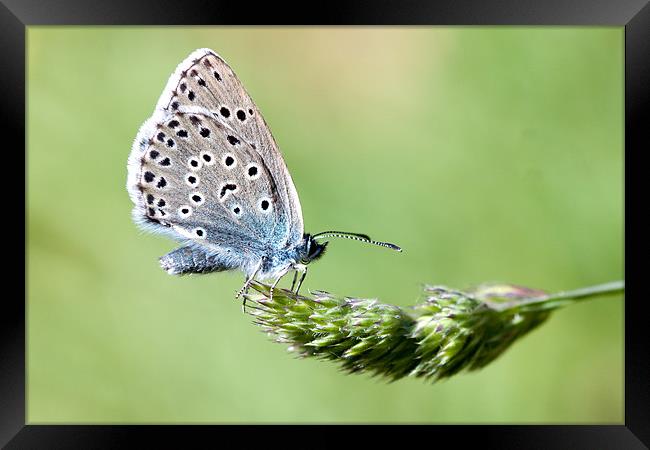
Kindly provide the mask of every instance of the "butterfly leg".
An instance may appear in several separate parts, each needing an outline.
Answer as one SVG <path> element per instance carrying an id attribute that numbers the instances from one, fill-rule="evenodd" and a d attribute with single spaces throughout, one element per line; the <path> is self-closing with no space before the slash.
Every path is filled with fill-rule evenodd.
<path id="1" fill-rule="evenodd" d="M 287 269 L 283 271 L 273 283 L 270 289 L 269 300 L 272 300 L 273 298 L 273 292 L 275 288 L 279 282 L 288 272 L 290 268 L 287 268 Z"/>
<path id="2" fill-rule="evenodd" d="M 236 299 L 243 295 L 241 294 L 247 293 L 250 285 L 261 268 L 265 258 L 263 257 L 260 261 L 256 268 L 251 276 L 247 278 L 243 286 L 238 292 L 235 297 Z M 245 296 L 242 303 L 242 310 L 245 314 L 246 300 Z"/>
<path id="3" fill-rule="evenodd" d="M 306 266 L 305 265 L 301 271 L 301 277 L 296 290 L 295 289 L 295 294 L 298 295 L 299 293 L 299 291 L 304 280 L 306 278 L 307 272 L 308 267 Z M 296 276 L 298 272 L 296 270 Z"/>
<path id="4" fill-rule="evenodd" d="M 294 274 L 292 284 L 290 289 L 293 293 L 297 280 L 298 271 L 294 270 Z"/>
<path id="5" fill-rule="evenodd" d="M 263 257 L 258 264 L 255 269 L 252 275 L 246 279 L 245 283 L 235 296 L 235 298 L 239 298 L 243 293 L 247 292 L 251 283 L 261 268 L 265 258 Z"/>

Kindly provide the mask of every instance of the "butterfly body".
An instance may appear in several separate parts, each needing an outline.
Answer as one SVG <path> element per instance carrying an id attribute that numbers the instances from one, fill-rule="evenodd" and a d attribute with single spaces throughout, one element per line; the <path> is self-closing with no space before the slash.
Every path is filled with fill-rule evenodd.
<path id="1" fill-rule="evenodd" d="M 210 249 L 193 243 L 189 243 L 161 257 L 160 261 L 162 268 L 171 274 L 178 275 L 196 273 L 207 273 L 240 269 L 250 278 L 258 268 L 257 278 L 261 280 L 273 280 L 299 265 L 306 265 L 322 256 L 326 245 L 316 242 L 307 234 L 299 244 L 283 249 L 269 249 L 244 253 L 235 249 L 221 248 Z"/>
<path id="2" fill-rule="evenodd" d="M 134 141 L 128 163 L 127 189 L 134 204 L 132 215 L 135 222 L 146 230 L 165 234 L 181 242 L 182 246 L 160 258 L 161 267 L 171 274 L 207 273 L 238 269 L 247 276 L 247 285 L 253 279 L 277 281 L 290 270 L 306 272 L 306 265 L 322 256 L 327 242 L 318 244 L 316 235 L 305 234 L 299 198 L 291 177 L 273 137 L 260 112 L 230 67 L 211 49 L 199 49 L 188 56 L 177 68 L 170 78 L 151 117 L 142 125 Z M 364 235 L 355 235 L 354 239 L 376 243 Z"/>

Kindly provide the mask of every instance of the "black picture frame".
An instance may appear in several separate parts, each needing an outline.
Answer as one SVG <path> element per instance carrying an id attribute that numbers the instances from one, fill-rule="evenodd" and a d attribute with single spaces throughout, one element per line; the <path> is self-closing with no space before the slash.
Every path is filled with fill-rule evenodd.
<path id="1" fill-rule="evenodd" d="M 644 131 L 648 126 L 650 98 L 650 7 L 647 0 L 555 0 L 543 2 L 531 0 L 471 1 L 466 0 L 430 2 L 373 0 L 287 6 L 258 2 L 254 8 L 244 3 L 200 0 L 185 2 L 162 0 L 135 1 L 114 0 L 110 2 L 71 0 L 58 1 L 0 0 L 0 27 L 4 82 L 0 84 L 1 101 L 0 106 L 3 135 L 16 140 L 11 147 L 4 140 L 5 150 L 25 148 L 26 53 L 26 27 L 33 25 L 216 25 L 236 24 L 247 25 L 277 24 L 324 25 L 524 25 L 625 26 L 625 186 L 639 179 L 631 172 L 643 169 L 643 164 L 629 164 L 630 158 L 639 157 L 647 147 Z M 124 448 L 136 440 L 146 440 L 148 447 L 185 445 L 201 441 L 225 445 L 224 431 L 247 433 L 239 443 L 249 445 L 270 444 L 270 427 L 255 426 L 253 432 L 242 427 L 200 426 L 26 425 L 25 309 L 27 292 L 21 297 L 5 289 L 0 330 L 0 444 L 6 448 Z M 625 264 L 627 294 L 625 304 L 625 421 L 623 425 L 522 425 L 483 426 L 479 425 L 419 426 L 408 430 L 407 443 L 422 439 L 432 445 L 448 442 L 455 444 L 477 443 L 483 446 L 502 448 L 648 448 L 650 441 L 650 366 L 643 337 L 646 318 L 644 307 L 646 300 L 629 280 L 629 272 L 640 266 Z M 380 438 L 390 428 L 374 427 L 373 434 L 363 432 L 363 444 L 370 437 Z M 644 221 L 626 220 L 625 235 L 630 236 Z M 342 439 L 338 432 L 330 434 L 300 426 L 308 433 L 317 431 L 319 438 Z M 29 240 L 25 224 L 16 231 Z M 20 279 L 4 271 L 8 280 Z M 25 263 L 23 290 L 27 287 Z M 25 215 L 27 219 L 27 197 L 25 193 Z M 6 264 L 18 270 L 20 265 Z M 637 191 L 627 188 L 626 194 Z M 22 161 L 26 165 L 26 152 Z"/>

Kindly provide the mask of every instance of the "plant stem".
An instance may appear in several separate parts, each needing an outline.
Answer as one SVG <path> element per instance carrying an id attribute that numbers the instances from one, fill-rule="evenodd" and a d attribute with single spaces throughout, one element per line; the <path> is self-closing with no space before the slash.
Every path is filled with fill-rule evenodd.
<path id="1" fill-rule="evenodd" d="M 625 281 L 613 281 L 607 283 L 566 291 L 562 291 L 557 293 L 544 295 L 537 297 L 519 299 L 509 302 L 489 304 L 494 309 L 502 311 L 512 308 L 523 308 L 530 305 L 536 305 L 541 306 L 545 304 L 550 308 L 555 308 L 563 306 L 567 303 L 572 303 L 581 300 L 607 295 L 624 293 Z"/>
<path id="2" fill-rule="evenodd" d="M 425 299 L 411 308 L 405 309 L 380 303 L 376 300 L 340 297 L 321 291 L 314 291 L 311 296 L 298 295 L 283 289 L 274 289 L 273 296 L 269 295 L 269 286 L 255 282 L 250 285 L 260 294 L 245 294 L 247 299 L 255 303 L 248 311 L 262 328 L 278 342 L 289 344 L 289 349 L 303 357 L 313 357 L 338 362 L 342 369 L 350 373 L 364 372 L 385 377 L 392 381 L 408 376 L 437 380 L 451 376 L 463 370 L 477 370 L 489 364 L 520 338 L 543 323 L 555 309 L 577 301 L 604 295 L 619 294 L 624 291 L 624 282 L 618 281 L 552 294 L 538 290 L 507 284 L 486 284 L 465 292 L 438 286 L 425 286 Z"/>

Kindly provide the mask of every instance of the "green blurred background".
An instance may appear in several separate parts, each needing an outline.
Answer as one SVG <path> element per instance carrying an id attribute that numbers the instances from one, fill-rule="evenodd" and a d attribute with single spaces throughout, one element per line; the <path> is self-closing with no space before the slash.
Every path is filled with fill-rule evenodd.
<path id="1" fill-rule="evenodd" d="M 240 273 L 176 278 L 159 269 L 157 258 L 175 247 L 167 238 L 140 232 L 130 220 L 131 203 L 125 190 L 127 157 L 140 124 L 149 117 L 171 72 L 194 48 L 209 47 L 221 54 L 235 70 L 269 123 L 294 179 L 302 203 L 306 232 L 340 229 L 360 232 L 404 246 L 401 254 L 342 240 L 331 242 L 327 256 L 313 266 L 304 286 L 350 296 L 372 297 L 405 307 L 419 300 L 422 282 L 461 288 L 485 281 L 501 281 L 550 290 L 564 290 L 623 278 L 623 28 L 244 28 L 28 27 L 28 115 L 27 188 L 28 423 L 40 423 L 623 423 L 623 302 L 620 296 L 593 300 L 565 308 L 482 371 L 461 374 L 436 385 L 409 378 L 390 384 L 362 375 L 343 375 L 333 363 L 298 359 L 260 332 L 232 297 L 244 280 Z"/>

